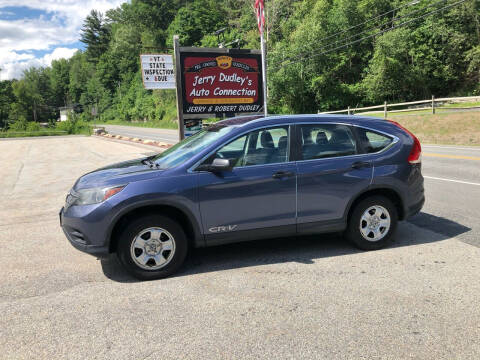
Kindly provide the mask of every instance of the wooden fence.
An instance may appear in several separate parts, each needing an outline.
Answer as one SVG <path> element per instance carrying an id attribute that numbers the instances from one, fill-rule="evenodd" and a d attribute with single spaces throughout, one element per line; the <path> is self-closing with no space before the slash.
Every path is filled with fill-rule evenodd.
<path id="1" fill-rule="evenodd" d="M 473 102 L 480 101 L 480 96 L 444 98 L 436 99 L 433 95 L 431 100 L 422 100 L 410 102 L 397 103 L 389 104 L 385 101 L 383 105 L 378 105 L 365 107 L 355 108 L 348 107 L 347 109 L 334 111 L 322 112 L 317 112 L 320 114 L 338 114 L 345 113 L 349 115 L 372 113 L 384 113 L 384 118 L 387 118 L 388 113 L 394 113 L 414 111 L 425 110 L 431 110 L 432 114 L 435 114 L 435 109 L 471 109 L 480 108 L 480 106 L 458 107 L 453 108 L 451 107 L 442 106 L 444 102 L 453 103 L 458 103 L 471 101 Z M 403 107 L 407 106 L 408 107 L 404 109 L 394 110 L 387 110 L 390 108 Z M 411 107 L 411 105 L 421 105 L 424 104 L 427 106 Z M 373 110 L 375 111 L 364 111 L 366 110 Z M 382 110 L 375 110 L 380 108 Z"/>

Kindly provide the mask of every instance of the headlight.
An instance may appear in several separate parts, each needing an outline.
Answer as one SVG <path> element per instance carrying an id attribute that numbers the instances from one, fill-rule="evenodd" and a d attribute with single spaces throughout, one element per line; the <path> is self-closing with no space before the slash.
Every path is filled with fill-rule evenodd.
<path id="1" fill-rule="evenodd" d="M 119 192 L 124 189 L 126 185 L 122 185 L 120 186 L 111 187 L 103 188 L 95 188 L 85 189 L 74 191 L 72 190 L 71 194 L 74 199 L 70 205 L 88 205 L 93 204 L 100 203 L 106 200 Z"/>

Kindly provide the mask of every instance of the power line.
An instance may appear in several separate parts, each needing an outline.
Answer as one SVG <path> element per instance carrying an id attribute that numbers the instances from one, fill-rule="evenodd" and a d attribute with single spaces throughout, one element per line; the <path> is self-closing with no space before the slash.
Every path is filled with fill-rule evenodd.
<path id="1" fill-rule="evenodd" d="M 318 48 L 312 51 L 316 52 L 328 48 L 332 46 L 337 46 L 339 42 L 345 42 L 349 40 L 354 39 L 373 30 L 384 28 L 387 24 L 394 24 L 394 22 L 404 18 L 407 18 L 414 14 L 421 12 L 431 7 L 438 5 L 438 4 L 446 2 L 448 0 L 439 0 L 426 6 L 425 8 L 419 9 L 413 11 L 395 18 L 395 17 L 384 23 L 377 26 L 371 27 L 359 33 L 350 36 L 346 38 L 329 43 Z M 295 60 L 295 58 L 289 58 L 281 60 L 282 62 Z M 414 4 L 411 1 L 409 4 L 410 5 Z M 392 29 L 391 25 L 389 29 Z M 348 30 L 347 28 L 344 32 Z M 396 8 L 398 9 L 402 7 Z M 395 11 L 395 9 L 391 11 Z M 318 41 L 321 42 L 322 40 Z"/>
<path id="2" fill-rule="evenodd" d="M 448 0 L 440 0 L 428 5 L 424 8 L 415 10 L 409 13 L 395 18 L 395 17 L 384 23 L 378 26 L 375 26 L 365 30 L 361 32 L 344 39 L 341 41 L 345 41 L 356 38 L 373 30 L 379 29 L 389 24 L 394 24 L 394 22 L 404 18 L 409 18 L 411 15 L 416 14 L 425 10 L 429 8 L 437 5 L 437 4 L 446 2 Z M 338 44 L 339 41 L 335 41 L 316 49 L 316 51 L 324 49 L 330 47 L 331 45 Z"/>
<path id="3" fill-rule="evenodd" d="M 273 69 L 276 71 L 286 66 L 288 66 L 297 63 L 332 52 L 349 46 L 371 38 L 381 35 L 385 33 L 404 26 L 409 24 L 415 21 L 426 17 L 446 9 L 459 5 L 468 0 L 461 0 L 449 5 L 447 5 L 439 9 L 434 10 L 412 19 L 391 27 L 362 38 L 340 46 L 318 53 L 314 53 L 307 57 L 304 56 L 297 60 L 290 60 L 281 64 L 282 65 Z"/>
<path id="4" fill-rule="evenodd" d="M 318 42 L 321 42 L 332 38 L 342 34 L 350 31 L 358 27 L 378 19 L 388 15 L 388 14 L 393 13 L 405 7 L 407 7 L 419 3 L 419 0 L 415 0 L 417 1 L 411 1 L 406 4 L 403 5 L 376 16 L 356 25 L 352 26 L 348 28 L 332 34 L 327 36 L 327 37 L 319 39 Z M 441 1 L 445 1 L 447 0 L 443 0 Z"/>

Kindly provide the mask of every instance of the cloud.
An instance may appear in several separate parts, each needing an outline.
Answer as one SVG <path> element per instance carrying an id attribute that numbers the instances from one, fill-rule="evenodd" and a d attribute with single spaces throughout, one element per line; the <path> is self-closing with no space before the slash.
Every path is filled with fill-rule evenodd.
<path id="1" fill-rule="evenodd" d="M 73 30 L 65 29 L 59 22 L 40 20 L 14 20 L 12 21 L 0 20 L 0 47 L 1 51 L 46 50 L 53 46 L 59 44 L 69 44 L 78 40 L 78 34 Z"/>
<path id="2" fill-rule="evenodd" d="M 67 59 L 74 55 L 77 50 L 78 49 L 59 47 L 54 49 L 51 53 L 47 53 L 43 57 L 37 58 L 33 54 L 23 53 L 19 54 L 14 51 L 5 52 L 0 54 L 0 63 L 1 65 L 0 80 L 19 78 L 22 76 L 24 70 L 34 67 L 43 67 L 50 66 L 52 61 L 63 58 Z"/>
<path id="3" fill-rule="evenodd" d="M 11 16 L 15 15 L 15 13 L 11 11 L 6 11 L 0 10 L 0 16 Z"/>
<path id="4" fill-rule="evenodd" d="M 8 12 L 11 13 L 13 9 L 25 7 L 41 11 L 42 15 L 35 18 L 28 18 L 12 20 L 0 20 L 0 66 L 1 70 L 0 79 L 18 78 L 24 69 L 33 66 L 45 66 L 50 64 L 52 59 L 56 57 L 71 57 L 76 50 L 66 47 L 79 41 L 83 21 L 93 8 L 104 13 L 109 9 L 119 6 L 125 0 L 102 0 L 96 1 L 88 0 L 84 1 L 72 0 L 29 0 L 27 5 L 24 0 L 0 0 L 0 14 L 3 7 L 9 7 Z M 40 57 L 29 57 L 25 54 L 18 54 L 30 50 L 51 51 L 50 53 Z"/>

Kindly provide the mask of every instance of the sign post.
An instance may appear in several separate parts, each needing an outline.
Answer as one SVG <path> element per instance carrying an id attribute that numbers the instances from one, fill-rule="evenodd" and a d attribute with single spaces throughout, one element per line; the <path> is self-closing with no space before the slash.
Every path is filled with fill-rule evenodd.
<path id="1" fill-rule="evenodd" d="M 145 89 L 176 89 L 178 128 L 178 136 L 180 141 L 184 139 L 185 135 L 191 135 L 202 128 L 202 119 L 213 118 L 219 118 L 241 114 L 257 114 L 266 109 L 266 95 L 264 87 L 265 75 L 264 71 L 265 65 L 262 61 L 261 52 L 257 50 L 243 49 L 180 47 L 178 35 L 174 35 L 173 40 L 175 60 L 172 55 L 162 54 L 141 54 L 142 78 Z"/>
<path id="2" fill-rule="evenodd" d="M 177 113 L 179 121 L 179 137 L 181 141 L 184 136 L 196 132 L 201 125 L 201 119 L 212 118 L 223 118 L 227 116 L 235 116 L 239 114 L 259 114 L 265 106 L 265 93 L 263 87 L 264 78 L 261 52 L 257 50 L 243 49 L 179 47 L 178 36 L 174 36 L 175 66 L 176 77 Z"/>
<path id="3" fill-rule="evenodd" d="M 180 63 L 180 55 L 179 36 L 175 34 L 173 38 L 174 42 L 175 68 L 176 72 L 176 92 L 177 108 L 177 112 L 179 135 L 179 141 L 183 140 L 185 135 L 184 132 L 183 101 L 182 79 L 181 72 L 182 74 Z"/>
<path id="4" fill-rule="evenodd" d="M 175 89 L 175 75 L 173 65 L 173 59 L 171 55 L 161 54 L 143 54 L 140 55 L 142 70 L 142 77 L 144 88 L 153 90 L 158 89 Z"/>

